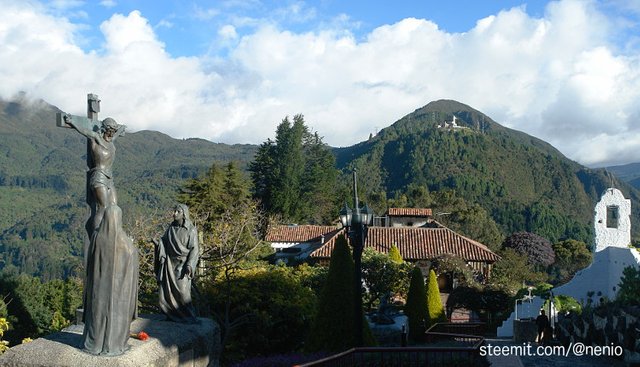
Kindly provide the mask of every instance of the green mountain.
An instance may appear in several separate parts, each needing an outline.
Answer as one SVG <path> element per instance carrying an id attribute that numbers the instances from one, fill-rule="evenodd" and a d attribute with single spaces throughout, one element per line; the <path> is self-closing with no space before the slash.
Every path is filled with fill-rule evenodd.
<path id="1" fill-rule="evenodd" d="M 630 164 L 623 165 L 606 167 L 606 170 L 612 173 L 616 176 L 621 180 L 627 182 L 635 188 L 640 189 L 640 163 L 632 163 Z"/>
<path id="2" fill-rule="evenodd" d="M 77 270 L 85 236 L 83 227 L 89 212 L 85 202 L 86 139 L 74 130 L 55 126 L 55 114 L 61 111 L 43 101 L 31 101 L 21 97 L 11 101 L 0 101 L 0 268 L 16 266 L 21 271 L 42 276 L 46 279 L 64 276 Z M 174 202 L 177 191 L 185 179 L 192 178 L 205 171 L 215 162 L 239 161 L 243 166 L 252 159 L 257 147 L 252 145 L 234 145 L 218 144 L 200 139 L 178 140 L 157 132 L 142 131 L 127 134 L 116 141 L 117 152 L 114 167 L 114 178 L 127 230 L 133 232 L 137 220 L 168 210 Z"/>
<path id="3" fill-rule="evenodd" d="M 441 100 L 430 103 L 402 118 L 367 141 L 353 146 L 336 150 L 338 168 L 357 168 L 361 182 L 369 193 L 384 191 L 390 198 L 397 192 L 404 192 L 412 185 L 422 185 L 433 191 L 450 188 L 469 202 L 478 203 L 487 210 L 506 234 L 523 230 L 535 232 L 553 240 L 570 237 L 590 241 L 594 205 L 605 188 L 609 187 L 610 179 L 603 169 L 590 169 L 568 159 L 548 143 L 524 133 L 504 127 L 482 113 L 464 104 L 449 100 Z M 636 203 L 640 196 L 639 192 L 626 183 L 616 180 L 614 184 Z M 634 221 L 640 218 L 640 208 L 635 204 L 633 211 Z"/>
<path id="4" fill-rule="evenodd" d="M 338 166 L 346 176 L 335 192 L 340 195 L 350 192 L 348 175 L 354 167 L 358 168 L 360 189 L 367 200 L 382 192 L 388 198 L 407 192 L 409 188 L 423 187 L 431 191 L 452 189 L 467 202 L 482 206 L 498 224 L 504 234 L 525 230 L 535 232 L 552 240 L 569 237 L 590 241 L 594 204 L 612 179 L 603 169 L 589 169 L 568 159 L 549 144 L 523 133 L 503 127 L 484 114 L 459 102 L 442 100 L 429 104 L 404 117 L 368 140 L 350 147 L 334 149 Z M 60 110 L 44 102 L 18 98 L 12 101 L 0 101 L 0 269 L 26 272 L 47 279 L 81 273 L 81 257 L 85 233 L 83 228 L 88 214 L 85 202 L 86 140 L 73 130 L 55 127 L 55 113 Z M 206 171 L 214 162 L 238 161 L 243 165 L 253 159 L 257 146 L 217 144 L 199 139 L 178 140 L 157 132 L 143 131 L 128 134 L 118 139 L 114 174 L 120 205 L 123 209 L 126 230 L 133 235 L 142 220 L 165 212 L 174 202 L 178 188 L 188 179 Z M 640 193 L 628 184 L 615 180 L 615 185 L 637 204 Z M 640 208 L 633 204 L 633 221 L 640 219 Z M 378 213 L 387 208 L 374 207 Z"/>

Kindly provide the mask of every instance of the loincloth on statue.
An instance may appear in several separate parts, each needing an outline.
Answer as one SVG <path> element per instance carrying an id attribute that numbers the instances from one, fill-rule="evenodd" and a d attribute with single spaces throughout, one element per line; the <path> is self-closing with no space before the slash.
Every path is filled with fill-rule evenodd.
<path id="1" fill-rule="evenodd" d="M 103 169 L 99 168 L 94 168 L 89 171 L 90 176 L 89 183 L 90 187 L 94 188 L 103 187 L 110 189 L 114 187 L 112 175 L 110 171 L 108 172 Z"/>

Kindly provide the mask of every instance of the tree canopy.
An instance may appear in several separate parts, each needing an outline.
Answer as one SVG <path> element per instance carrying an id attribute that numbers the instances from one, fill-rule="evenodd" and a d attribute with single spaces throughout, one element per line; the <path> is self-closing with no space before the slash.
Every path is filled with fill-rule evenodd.
<path id="1" fill-rule="evenodd" d="M 337 212 L 337 198 L 334 192 L 336 183 L 337 171 L 335 167 L 335 158 L 317 132 L 312 133 L 305 124 L 303 115 L 294 115 L 293 122 L 287 116 L 277 127 L 275 141 L 269 140 L 260 145 L 253 160 L 249 165 L 255 198 L 260 200 L 262 206 L 268 214 L 281 216 L 283 220 L 291 223 L 304 222 L 315 224 L 323 224 L 330 221 Z"/>
<path id="2" fill-rule="evenodd" d="M 503 248 L 509 248 L 513 249 L 519 253 L 526 255 L 530 263 L 536 265 L 545 267 L 554 263 L 555 259 L 555 254 L 550 241 L 536 234 L 528 232 L 517 232 L 506 238 L 503 244 Z"/>

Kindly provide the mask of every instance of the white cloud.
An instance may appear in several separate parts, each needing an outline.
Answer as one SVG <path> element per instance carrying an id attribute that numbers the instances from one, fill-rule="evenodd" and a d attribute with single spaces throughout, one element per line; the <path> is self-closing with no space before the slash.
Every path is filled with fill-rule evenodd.
<path id="1" fill-rule="evenodd" d="M 100 5 L 106 8 L 111 8 L 116 6 L 117 4 L 118 3 L 114 0 L 102 0 L 101 2 L 100 0 Z"/>
<path id="2" fill-rule="evenodd" d="M 236 28 L 232 25 L 225 25 L 218 31 L 218 35 L 224 40 L 233 40 L 237 39 L 238 35 L 236 31 Z"/>
<path id="3" fill-rule="evenodd" d="M 102 100 L 102 117 L 111 116 L 135 130 L 156 129 L 177 137 L 199 137 L 231 143 L 259 143 L 273 136 L 275 127 L 284 116 L 303 112 L 309 124 L 333 146 L 352 145 L 367 138 L 374 129 L 384 127 L 430 101 L 443 98 L 456 99 L 488 114 L 498 122 L 546 139 L 571 158 L 586 164 L 636 162 L 640 143 L 640 107 L 636 104 L 640 96 L 640 57 L 637 51 L 622 54 L 610 42 L 617 29 L 591 2 L 568 0 L 549 3 L 543 18 L 532 18 L 520 6 L 482 19 L 467 33 L 448 34 L 431 21 L 410 18 L 376 28 L 360 41 L 345 29 L 322 26 L 320 31 L 299 34 L 284 30 L 279 25 L 248 18 L 256 28 L 250 34 L 238 35 L 239 21 L 220 28 L 216 38 L 231 48 L 224 58 L 171 57 L 143 15 L 136 11 L 127 15 L 115 14 L 100 27 L 106 40 L 101 50 L 87 53 L 78 48 L 75 36 L 78 27 L 65 18 L 51 16 L 35 3 L 5 5 L 0 16 L 0 96 L 7 98 L 22 90 L 74 113 L 83 113 L 85 93 L 96 92 Z M 203 19 L 219 14 L 217 10 L 197 9 Z M 304 7 L 301 14 L 312 14 Z"/>
<path id="4" fill-rule="evenodd" d="M 210 20 L 214 18 L 220 14 L 220 10 L 213 8 L 202 8 L 196 5 L 197 6 L 194 6 L 193 16 L 195 19 L 202 20 Z"/>

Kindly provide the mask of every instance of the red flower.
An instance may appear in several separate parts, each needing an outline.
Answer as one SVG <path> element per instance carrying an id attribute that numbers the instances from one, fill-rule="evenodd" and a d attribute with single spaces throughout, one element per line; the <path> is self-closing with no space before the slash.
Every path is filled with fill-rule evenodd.
<path id="1" fill-rule="evenodd" d="M 148 334 L 143 331 L 140 331 L 140 332 L 136 334 L 134 333 L 130 334 L 130 337 L 143 341 L 145 341 L 149 338 Z"/>

